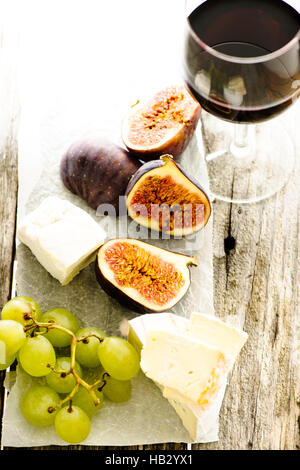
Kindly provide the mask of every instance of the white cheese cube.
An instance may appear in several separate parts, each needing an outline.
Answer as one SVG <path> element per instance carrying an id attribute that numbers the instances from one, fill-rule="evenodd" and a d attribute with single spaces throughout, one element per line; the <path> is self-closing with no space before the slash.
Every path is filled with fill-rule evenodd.
<path id="1" fill-rule="evenodd" d="M 55 278 L 63 285 L 67 284 L 85 267 L 95 259 L 96 251 L 104 242 L 106 235 L 104 231 L 88 213 L 68 201 L 54 196 L 50 196 L 43 200 L 39 207 L 25 217 L 21 222 L 17 231 L 17 236 L 20 241 L 29 247 L 32 252 L 43 267 Z"/>

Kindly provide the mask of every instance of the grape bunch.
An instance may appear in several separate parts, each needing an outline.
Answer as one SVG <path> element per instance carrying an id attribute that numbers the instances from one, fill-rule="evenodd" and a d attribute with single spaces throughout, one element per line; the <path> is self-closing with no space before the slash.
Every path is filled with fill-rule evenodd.
<path id="1" fill-rule="evenodd" d="M 19 296 L 9 300 L 2 310 L 0 324 L 0 370 L 5 370 L 17 360 L 20 367 L 29 375 L 36 378 L 44 377 L 45 384 L 35 383 L 21 396 L 20 409 L 25 419 L 30 423 L 37 426 L 54 425 L 57 435 L 67 443 L 78 444 L 87 438 L 91 429 L 91 418 L 102 406 L 105 399 L 115 402 L 127 401 L 131 395 L 131 380 L 139 371 L 139 355 L 131 344 L 123 338 L 106 335 L 101 329 L 90 326 L 80 327 L 78 319 L 71 312 L 64 308 L 55 308 L 43 313 L 35 300 L 24 296 Z M 97 370 L 101 370 L 95 382 L 91 384 L 84 380 L 84 371 L 90 369 Z"/>

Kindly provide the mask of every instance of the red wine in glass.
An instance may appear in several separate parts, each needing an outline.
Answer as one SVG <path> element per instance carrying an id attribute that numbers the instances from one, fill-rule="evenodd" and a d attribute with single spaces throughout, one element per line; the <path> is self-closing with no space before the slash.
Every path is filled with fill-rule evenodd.
<path id="1" fill-rule="evenodd" d="M 188 86 L 204 109 L 218 117 L 232 122 L 243 123 L 258 123 L 274 117 L 279 114 L 292 104 L 300 94 L 300 50 L 299 43 L 300 15 L 292 6 L 281 0 L 207 0 L 202 2 L 188 14 L 185 43 L 184 64 L 184 78 Z"/>

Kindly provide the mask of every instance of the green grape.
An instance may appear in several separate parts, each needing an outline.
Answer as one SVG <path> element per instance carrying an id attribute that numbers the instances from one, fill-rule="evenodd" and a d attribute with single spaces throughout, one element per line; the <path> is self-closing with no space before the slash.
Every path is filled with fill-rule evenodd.
<path id="1" fill-rule="evenodd" d="M 66 374 L 69 370 L 70 372 L 71 361 L 69 357 L 58 357 L 56 363 L 55 370 L 61 370 L 65 371 L 65 372 L 59 373 L 55 371 L 51 371 L 46 377 L 46 381 L 49 386 L 53 388 L 56 392 L 61 393 L 70 393 L 76 385 L 76 379 L 72 373 Z M 82 378 L 82 370 L 80 365 L 76 361 L 74 369 L 76 373 Z"/>
<path id="2" fill-rule="evenodd" d="M 18 357 L 20 363 L 23 369 L 29 374 L 35 377 L 39 377 L 44 376 L 50 373 L 51 369 L 50 367 L 54 368 L 56 361 L 56 357 L 54 349 L 52 345 L 48 339 L 41 335 L 31 337 L 27 337 L 25 342 L 19 352 Z"/>
<path id="3" fill-rule="evenodd" d="M 38 321 L 41 315 L 41 311 L 39 306 L 36 301 L 26 296 L 17 296 L 7 302 L 3 308 L 1 314 L 1 318 L 5 320 L 12 320 L 16 321 L 20 323 L 24 326 L 27 326 L 32 323 L 32 319 Z"/>
<path id="4" fill-rule="evenodd" d="M 12 356 L 6 358 L 6 362 L 2 363 L 0 361 L 0 372 L 1 370 L 5 370 L 11 365 L 12 365 L 16 358 L 16 355 L 12 355 Z"/>
<path id="5" fill-rule="evenodd" d="M 131 396 L 131 380 L 122 380 L 122 381 L 115 379 L 112 377 L 105 377 L 106 384 L 103 388 L 103 392 L 106 398 L 107 398 L 113 402 L 123 402 L 129 400 Z"/>
<path id="6" fill-rule="evenodd" d="M 69 443 L 73 444 L 77 444 L 85 440 L 88 436 L 90 432 L 91 426 L 90 420 L 88 416 L 82 409 L 75 405 L 71 407 L 64 407 L 56 413 L 55 422 L 55 428 L 57 433 L 60 438 Z"/>
<path id="7" fill-rule="evenodd" d="M 106 337 L 103 342 L 98 345 L 98 355 L 103 367 L 109 375 L 118 380 L 129 380 L 137 374 L 139 370 L 139 355 L 132 345 L 127 341 L 118 337 Z"/>
<path id="8" fill-rule="evenodd" d="M 87 389 L 80 385 L 77 392 L 76 393 L 73 398 L 72 403 L 82 409 L 88 416 L 92 416 L 94 414 L 102 407 L 103 401 L 103 393 L 95 388 L 94 391 L 97 397 L 100 401 L 101 402 L 97 405 L 96 406 L 90 394 L 87 390 Z"/>
<path id="9" fill-rule="evenodd" d="M 76 360 L 83 366 L 88 368 L 92 368 L 96 367 L 100 365 L 100 361 L 97 352 L 99 344 L 99 340 L 95 337 L 91 336 L 85 340 L 77 342 L 76 349 Z M 97 328 L 93 327 L 84 327 L 77 331 L 76 336 L 79 339 L 85 336 L 93 334 L 101 338 L 106 337 L 105 333 L 101 330 Z"/>
<path id="10" fill-rule="evenodd" d="M 21 324 L 13 320 L 0 320 L 0 350 L 1 354 L 0 361 L 6 363 L 7 359 L 14 355 L 21 347 L 24 343 L 26 339 L 25 333 Z"/>
<path id="11" fill-rule="evenodd" d="M 79 329 L 79 323 L 76 317 L 69 311 L 63 308 L 55 308 L 46 312 L 42 315 L 41 322 L 46 322 L 53 321 L 59 325 L 69 330 L 74 333 Z M 53 328 L 46 333 L 45 337 L 51 342 L 54 347 L 65 347 L 71 344 L 72 339 L 71 335 L 63 331 L 56 328 Z"/>
<path id="12" fill-rule="evenodd" d="M 23 415 L 28 422 L 37 426 L 48 426 L 54 424 L 55 416 L 57 412 L 60 401 L 60 397 L 54 390 L 47 386 L 39 385 L 34 385 L 25 393 L 21 399 L 20 407 Z"/>

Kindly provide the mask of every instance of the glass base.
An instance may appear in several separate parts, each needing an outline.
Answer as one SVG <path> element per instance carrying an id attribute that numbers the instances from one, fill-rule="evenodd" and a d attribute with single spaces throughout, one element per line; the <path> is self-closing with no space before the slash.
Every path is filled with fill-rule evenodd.
<path id="1" fill-rule="evenodd" d="M 212 147 L 206 156 L 207 165 L 210 182 L 211 198 L 231 203 L 243 204 L 259 202 L 274 195 L 286 185 L 294 169 L 295 157 L 294 143 L 280 121 L 271 121 L 261 124 L 248 126 L 250 134 L 249 146 L 239 149 L 232 144 L 234 125 L 220 126 L 220 121 L 214 118 L 214 125 L 211 131 L 205 129 L 207 141 Z"/>

